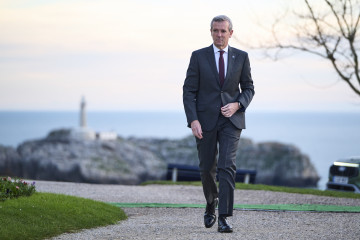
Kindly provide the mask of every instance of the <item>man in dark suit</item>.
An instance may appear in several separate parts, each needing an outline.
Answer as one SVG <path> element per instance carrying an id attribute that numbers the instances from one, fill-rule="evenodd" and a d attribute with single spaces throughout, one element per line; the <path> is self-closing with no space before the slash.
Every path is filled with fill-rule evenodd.
<path id="1" fill-rule="evenodd" d="M 201 176 L 204 194 L 207 203 L 204 218 L 205 227 L 209 228 L 213 226 L 216 221 L 215 209 L 218 203 L 218 232 L 233 232 L 232 226 L 228 222 L 226 218 L 233 215 L 234 194 L 236 170 L 236 152 L 241 132 L 245 127 L 245 111 L 254 96 L 254 88 L 248 55 L 246 52 L 228 46 L 228 42 L 233 33 L 231 20 L 227 16 L 221 15 L 212 19 L 210 29 L 213 42 L 211 46 L 195 51 L 192 54 L 183 87 L 183 102 L 188 124 L 196 138 Z M 216 184 L 216 169 L 218 170 L 219 190 Z"/>

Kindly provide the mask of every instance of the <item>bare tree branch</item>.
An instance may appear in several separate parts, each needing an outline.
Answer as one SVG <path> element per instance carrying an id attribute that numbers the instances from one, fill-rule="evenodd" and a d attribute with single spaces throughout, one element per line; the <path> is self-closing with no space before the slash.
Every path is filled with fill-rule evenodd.
<path id="1" fill-rule="evenodd" d="M 310 54 L 316 55 L 331 62 L 333 68 L 342 81 L 347 83 L 351 90 L 360 97 L 360 84 L 359 61 L 358 57 L 360 49 L 360 40 L 357 34 L 359 29 L 360 15 L 360 5 L 358 0 L 323 0 L 322 3 L 325 7 L 317 7 L 318 5 L 311 4 L 311 0 L 304 0 L 306 13 L 297 10 L 293 12 L 292 16 L 297 18 L 296 24 L 289 26 L 287 22 L 281 17 L 275 19 L 271 29 L 273 40 L 272 44 L 266 44 L 258 47 L 265 49 L 267 56 L 273 55 L 276 61 L 282 51 L 291 50 L 306 52 Z M 279 36 L 277 28 L 280 25 L 287 25 L 289 30 L 293 30 L 292 37 L 287 36 L 287 38 Z M 268 50 L 271 50 L 273 54 L 269 54 Z"/>

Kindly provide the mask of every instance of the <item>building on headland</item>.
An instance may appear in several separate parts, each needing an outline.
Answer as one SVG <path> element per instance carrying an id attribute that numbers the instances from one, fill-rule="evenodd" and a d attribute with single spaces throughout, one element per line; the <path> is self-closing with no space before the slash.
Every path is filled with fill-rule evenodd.
<path id="1" fill-rule="evenodd" d="M 105 140 L 116 140 L 118 136 L 116 132 L 97 132 L 96 135 L 96 139 Z"/>
<path id="2" fill-rule="evenodd" d="M 88 128 L 87 125 L 86 102 L 84 97 L 82 97 L 80 105 L 80 110 L 79 127 L 71 131 L 71 136 L 73 139 L 80 140 L 97 140 L 95 139 L 102 140 L 116 140 L 118 136 L 116 132 L 110 132 L 112 131 L 106 132 L 96 132 L 91 129 Z"/>

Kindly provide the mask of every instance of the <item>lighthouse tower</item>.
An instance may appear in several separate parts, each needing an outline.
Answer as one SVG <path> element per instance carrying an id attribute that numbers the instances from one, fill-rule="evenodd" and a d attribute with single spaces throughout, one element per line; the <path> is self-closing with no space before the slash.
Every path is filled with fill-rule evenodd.
<path id="1" fill-rule="evenodd" d="M 79 122 L 79 127 L 74 129 L 71 131 L 71 135 L 72 139 L 81 141 L 86 140 L 96 140 L 94 139 L 103 140 L 116 140 L 117 138 L 117 133 L 115 132 L 96 132 L 88 128 L 87 125 L 86 104 L 85 97 L 83 96 L 80 103 Z"/>
<path id="2" fill-rule="evenodd" d="M 86 102 L 84 96 L 83 96 L 81 100 L 80 107 L 80 128 L 85 128 L 87 127 L 86 116 Z"/>
<path id="3" fill-rule="evenodd" d="M 92 140 L 96 139 L 96 133 L 90 129 L 87 128 L 86 109 L 86 104 L 85 97 L 82 97 L 80 104 L 79 125 L 79 127 L 72 130 L 71 135 L 72 139 L 81 141 L 86 140 Z"/>

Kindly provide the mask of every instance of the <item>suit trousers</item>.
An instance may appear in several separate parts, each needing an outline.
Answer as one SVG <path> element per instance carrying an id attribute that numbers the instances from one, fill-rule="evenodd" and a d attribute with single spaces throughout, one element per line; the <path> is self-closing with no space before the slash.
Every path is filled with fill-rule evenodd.
<path id="1" fill-rule="evenodd" d="M 204 195 L 208 204 L 211 204 L 215 198 L 219 198 L 219 202 L 218 211 L 219 215 L 228 216 L 232 216 L 233 212 L 236 169 L 236 153 L 240 135 L 242 130 L 235 127 L 229 119 L 220 114 L 216 126 L 212 131 L 203 131 L 203 138 L 201 139 L 196 138 L 199 161 L 199 165 Z M 219 187 L 217 187 L 216 180 L 216 170 L 218 170 Z"/>

